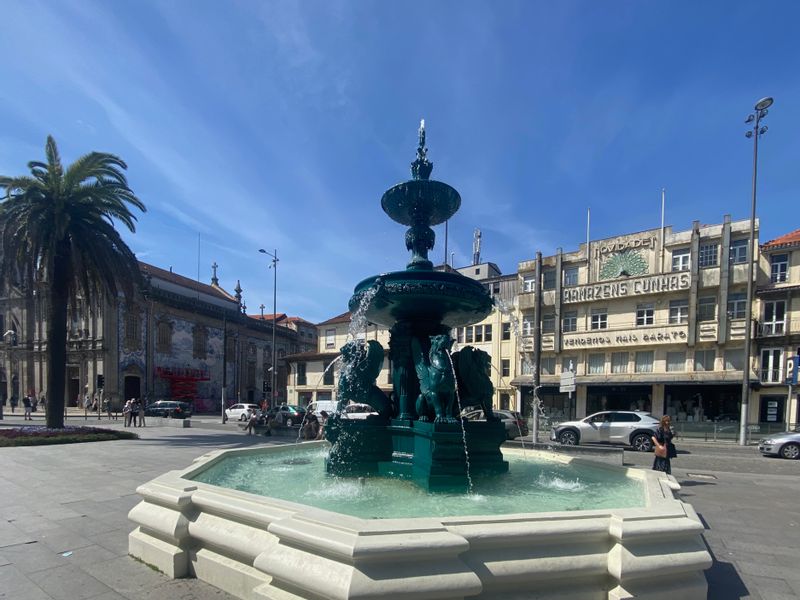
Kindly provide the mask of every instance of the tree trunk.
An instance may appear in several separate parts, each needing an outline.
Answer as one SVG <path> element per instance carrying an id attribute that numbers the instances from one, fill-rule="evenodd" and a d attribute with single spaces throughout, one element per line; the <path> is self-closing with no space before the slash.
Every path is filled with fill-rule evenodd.
<path id="1" fill-rule="evenodd" d="M 66 368 L 67 314 L 69 281 L 71 276 L 69 249 L 69 242 L 58 243 L 53 264 L 53 272 L 49 274 L 49 304 L 47 308 L 47 360 L 48 364 L 47 381 L 47 401 L 46 424 L 48 428 L 62 429 L 64 426 Z"/>

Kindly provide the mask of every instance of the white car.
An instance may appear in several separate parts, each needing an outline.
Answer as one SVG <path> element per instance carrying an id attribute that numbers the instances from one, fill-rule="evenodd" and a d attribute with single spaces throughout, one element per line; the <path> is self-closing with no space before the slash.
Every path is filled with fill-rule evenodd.
<path id="1" fill-rule="evenodd" d="M 565 445 L 577 445 L 583 443 L 604 443 L 630 445 L 636 451 L 650 451 L 653 447 L 651 439 L 659 425 L 659 420 L 648 413 L 637 411 L 603 411 L 591 415 L 581 420 L 562 422 L 552 428 L 550 439 Z"/>
<path id="2" fill-rule="evenodd" d="M 238 403 L 226 409 L 225 412 L 227 419 L 232 420 L 246 421 L 250 416 L 252 412 L 261 409 L 257 404 L 250 404 Z"/>
<path id="3" fill-rule="evenodd" d="M 365 419 L 369 416 L 378 414 L 371 405 L 359 403 L 352 403 L 346 406 L 342 414 L 342 418 L 353 419 Z"/>
<path id="4" fill-rule="evenodd" d="M 778 456 L 787 459 L 800 459 L 800 430 L 771 434 L 769 437 L 760 440 L 758 444 L 758 448 L 762 455 L 769 456 Z"/>

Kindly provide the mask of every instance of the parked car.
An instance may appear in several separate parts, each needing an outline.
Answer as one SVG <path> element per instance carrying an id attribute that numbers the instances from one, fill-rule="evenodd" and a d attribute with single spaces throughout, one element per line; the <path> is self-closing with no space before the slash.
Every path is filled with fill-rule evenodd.
<path id="1" fill-rule="evenodd" d="M 226 409 L 225 412 L 227 419 L 234 420 L 244 421 L 248 420 L 252 412 L 259 410 L 259 406 L 255 404 L 238 403 Z"/>
<path id="2" fill-rule="evenodd" d="M 360 403 L 351 403 L 346 406 L 342 414 L 342 418 L 355 419 L 365 419 L 369 416 L 378 414 L 371 405 Z"/>
<path id="3" fill-rule="evenodd" d="M 285 425 L 290 427 L 296 424 L 300 424 L 303 420 L 307 411 L 304 407 L 296 405 L 282 405 L 280 406 L 271 408 L 267 413 L 269 417 L 275 418 L 278 424 Z"/>
<path id="4" fill-rule="evenodd" d="M 191 416 L 192 412 L 192 406 L 190 403 L 178 401 L 170 401 L 160 400 L 148 405 L 145 410 L 145 416 L 180 418 L 187 418 Z"/>
<path id="5" fill-rule="evenodd" d="M 759 441 L 758 448 L 762 455 L 778 456 L 788 459 L 800 459 L 800 429 L 793 432 L 785 432 L 773 434 L 768 437 Z"/>
<path id="6" fill-rule="evenodd" d="M 659 420 L 648 413 L 636 411 L 602 411 L 591 415 L 581 420 L 562 422 L 552 428 L 550 439 L 565 445 L 577 445 L 583 443 L 601 443 L 620 444 L 633 447 L 636 451 L 651 451 L 653 445 L 651 439 L 659 425 Z"/>
<path id="7" fill-rule="evenodd" d="M 528 435 L 529 431 L 526 423 L 523 417 L 518 412 L 501 409 L 493 410 L 494 415 L 499 418 L 506 428 L 507 439 L 513 439 L 517 437 Z M 466 419 L 472 421 L 486 421 L 483 409 L 468 409 L 461 415 Z"/>

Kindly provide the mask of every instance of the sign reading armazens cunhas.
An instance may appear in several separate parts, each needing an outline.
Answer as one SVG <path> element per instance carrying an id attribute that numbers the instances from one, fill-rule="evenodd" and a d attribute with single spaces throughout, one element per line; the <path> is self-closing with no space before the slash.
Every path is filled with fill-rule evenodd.
<path id="1" fill-rule="evenodd" d="M 690 273 L 683 272 L 639 278 L 608 283 L 586 285 L 565 289 L 563 293 L 563 300 L 564 304 L 573 303 L 606 300 L 631 296 L 657 294 L 674 291 L 689 289 L 690 285 Z"/>

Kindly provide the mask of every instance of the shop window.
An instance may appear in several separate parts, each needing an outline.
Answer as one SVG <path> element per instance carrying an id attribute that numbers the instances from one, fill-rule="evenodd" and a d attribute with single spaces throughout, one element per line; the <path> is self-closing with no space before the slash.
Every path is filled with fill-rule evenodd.
<path id="1" fill-rule="evenodd" d="M 591 329 L 594 330 L 603 329 L 607 329 L 608 325 L 608 318 L 607 309 L 603 308 L 604 309 L 592 309 L 591 314 Z"/>
<path id="2" fill-rule="evenodd" d="M 672 272 L 681 271 L 685 271 L 689 270 L 690 256 L 690 252 L 689 248 L 672 251 Z"/>
<path id="3" fill-rule="evenodd" d="M 716 319 L 716 299 L 713 297 L 702 297 L 698 299 L 698 321 L 702 322 L 715 321 Z"/>
<path id="4" fill-rule="evenodd" d="M 561 372 L 569 372 L 570 368 L 573 373 L 577 371 L 577 366 L 578 360 L 577 356 L 563 356 L 561 360 Z"/>
<path id="5" fill-rule="evenodd" d="M 564 271 L 564 287 L 573 287 L 578 285 L 578 279 L 579 271 L 578 267 L 567 267 Z"/>
<path id="6" fill-rule="evenodd" d="M 555 329 L 555 315 L 551 314 L 547 314 L 542 316 L 542 327 L 541 331 L 544 335 L 544 333 L 554 333 Z"/>
<path id="7" fill-rule="evenodd" d="M 612 355 L 612 359 L 611 363 L 612 373 L 627 373 L 628 367 L 629 357 L 628 352 L 613 352 Z"/>
<path id="8" fill-rule="evenodd" d="M 741 264 L 747 262 L 748 239 L 732 240 L 729 251 L 729 261 L 734 264 Z"/>
<path id="9" fill-rule="evenodd" d="M 647 303 L 637 305 L 636 318 L 636 325 L 641 326 L 654 325 L 654 303 Z"/>
<path id="10" fill-rule="evenodd" d="M 562 320 L 562 332 L 573 332 L 577 331 L 577 311 L 569 311 L 564 313 Z"/>
<path id="11" fill-rule="evenodd" d="M 718 244 L 704 244 L 699 246 L 698 260 L 698 264 L 700 268 L 717 266 L 718 258 Z"/>
<path id="12" fill-rule="evenodd" d="M 680 300 L 676 300 L 670 301 L 669 308 L 669 324 L 684 324 L 688 322 L 688 299 L 682 299 Z"/>
<path id="13" fill-rule="evenodd" d="M 595 353 L 593 354 L 589 354 L 588 359 L 588 372 L 590 375 L 599 374 L 603 374 L 605 371 L 605 353 Z"/>
<path id="14" fill-rule="evenodd" d="M 746 315 L 746 293 L 731 293 L 728 297 L 728 316 L 732 319 L 744 319 Z"/>
<path id="15" fill-rule="evenodd" d="M 775 254 L 770 257 L 771 269 L 771 280 L 773 283 L 786 282 L 788 274 L 788 268 L 789 254 Z"/>
<path id="16" fill-rule="evenodd" d="M 782 383 L 783 350 L 779 348 L 766 348 L 761 350 L 760 377 L 761 381 L 767 383 Z"/>
<path id="17" fill-rule="evenodd" d="M 681 372 L 685 371 L 686 359 L 686 352 L 682 351 L 678 351 L 674 352 L 667 352 L 667 372 Z"/>
<path id="18" fill-rule="evenodd" d="M 511 339 L 511 323 L 502 323 L 502 332 L 501 334 L 503 342 Z"/>
<path id="19" fill-rule="evenodd" d="M 724 356 L 725 370 L 743 371 L 744 367 L 744 353 L 743 349 L 730 349 L 725 351 Z"/>
<path id="20" fill-rule="evenodd" d="M 635 373 L 653 373 L 654 352 L 652 351 L 638 351 L 635 355 Z"/>
<path id="21" fill-rule="evenodd" d="M 501 359 L 501 373 L 502 377 L 506 377 L 510 376 L 510 359 Z"/>
<path id="22" fill-rule="evenodd" d="M 694 357 L 694 371 L 714 371 L 714 363 L 716 355 L 716 351 L 713 349 L 708 349 L 704 350 L 695 350 Z"/>

